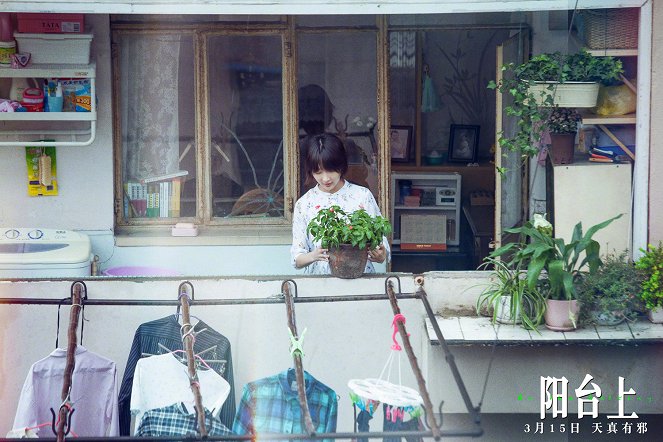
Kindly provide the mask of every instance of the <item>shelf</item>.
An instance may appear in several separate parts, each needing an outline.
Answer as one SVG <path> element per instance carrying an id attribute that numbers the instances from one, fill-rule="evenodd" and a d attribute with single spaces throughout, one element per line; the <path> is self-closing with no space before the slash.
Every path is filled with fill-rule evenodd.
<path id="1" fill-rule="evenodd" d="M 0 78 L 95 78 L 95 63 L 85 65 L 69 64 L 33 64 L 27 67 L 19 69 L 15 69 L 8 67 L 0 67 Z"/>
<path id="2" fill-rule="evenodd" d="M 397 206 L 394 207 L 394 210 L 438 210 L 455 211 L 456 209 L 455 203 L 454 205 L 444 206 L 405 206 L 401 205 Z"/>
<path id="3" fill-rule="evenodd" d="M 8 112 L 0 112 L 0 121 L 95 121 L 97 117 L 96 112 Z"/>
<path id="4" fill-rule="evenodd" d="M 593 49 L 585 48 L 587 52 L 594 56 L 600 57 L 601 56 L 623 57 L 627 57 L 631 56 L 634 57 L 638 56 L 638 48 L 632 49 Z"/>
<path id="5" fill-rule="evenodd" d="M 477 166 L 468 166 L 463 163 L 456 164 L 448 164 L 436 166 L 425 165 L 419 166 L 411 164 L 392 164 L 391 168 L 392 172 L 407 172 L 428 173 L 432 172 L 455 173 L 453 172 L 459 173 L 466 170 L 483 170 L 494 169 L 494 164 L 488 163 L 481 163 Z"/>
<path id="6" fill-rule="evenodd" d="M 635 113 L 631 114 L 616 116 L 604 116 L 592 114 L 582 114 L 582 120 L 583 124 L 587 125 L 610 124 L 636 124 L 636 114 Z"/>

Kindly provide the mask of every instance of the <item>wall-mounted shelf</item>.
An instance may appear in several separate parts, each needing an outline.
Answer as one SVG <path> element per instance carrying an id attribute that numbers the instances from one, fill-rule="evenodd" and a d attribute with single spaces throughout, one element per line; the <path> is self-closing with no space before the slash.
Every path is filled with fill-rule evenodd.
<path id="1" fill-rule="evenodd" d="M 592 114 L 585 113 L 581 115 L 583 124 L 589 125 L 608 124 L 636 124 L 636 113 L 616 116 L 604 116 Z"/>
<path id="2" fill-rule="evenodd" d="M 96 136 L 96 122 L 97 118 L 96 99 L 96 67 L 94 63 L 87 65 L 61 64 L 33 64 L 27 68 L 15 69 L 0 66 L 0 78 L 85 78 L 90 80 L 91 112 L 24 112 L 0 113 L 0 121 L 13 122 L 90 122 L 89 139 L 82 141 L 32 141 L 20 140 L 0 141 L 0 147 L 22 147 L 28 144 L 32 146 L 88 146 L 93 142 Z M 50 134 L 63 135 L 63 128 L 61 124 L 56 128 L 14 130 L 0 129 L 0 136 L 27 136 L 36 135 L 44 137 Z M 77 134 L 81 130 L 71 130 L 71 135 Z"/>

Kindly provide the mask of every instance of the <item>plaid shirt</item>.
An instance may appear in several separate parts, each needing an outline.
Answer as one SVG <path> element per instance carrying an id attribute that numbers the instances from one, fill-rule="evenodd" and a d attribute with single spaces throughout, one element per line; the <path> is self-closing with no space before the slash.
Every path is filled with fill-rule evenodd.
<path id="1" fill-rule="evenodd" d="M 305 430 L 302 413 L 297 394 L 294 369 L 290 369 L 279 374 L 245 384 L 233 426 L 233 432 L 239 435 L 262 433 L 304 434 Z M 305 371 L 304 376 L 306 388 L 306 396 L 315 431 L 319 433 L 330 433 L 336 431 L 337 417 L 337 395 L 332 389 L 319 382 Z"/>
<path id="2" fill-rule="evenodd" d="M 150 410 L 145 413 L 136 431 L 136 436 L 196 436 L 198 433 L 196 415 L 195 413 L 189 413 L 181 402 L 167 407 Z M 209 411 L 205 409 L 205 426 L 209 436 L 222 436 L 231 435 L 232 433 L 228 428 L 223 425 L 219 419 L 213 417 Z"/>

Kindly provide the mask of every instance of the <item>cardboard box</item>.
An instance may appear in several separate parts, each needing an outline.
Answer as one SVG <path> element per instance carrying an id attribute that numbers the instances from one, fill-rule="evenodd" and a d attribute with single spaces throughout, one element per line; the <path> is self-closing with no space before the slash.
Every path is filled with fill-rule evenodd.
<path id="1" fill-rule="evenodd" d="M 84 14 L 64 14 L 34 13 L 17 13 L 17 30 L 21 33 L 80 33 L 84 32 Z"/>

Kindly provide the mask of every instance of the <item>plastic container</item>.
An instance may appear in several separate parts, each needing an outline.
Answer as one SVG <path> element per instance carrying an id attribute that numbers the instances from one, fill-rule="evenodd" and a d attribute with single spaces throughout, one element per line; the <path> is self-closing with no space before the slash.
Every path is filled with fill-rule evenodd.
<path id="1" fill-rule="evenodd" d="M 16 42 L 13 40 L 9 41 L 0 41 L 0 65 L 11 65 L 11 59 L 12 55 L 16 53 Z"/>
<path id="2" fill-rule="evenodd" d="M 101 273 L 106 276 L 181 276 L 180 273 L 172 269 L 146 266 L 121 266 L 119 267 L 113 267 L 105 270 Z"/>
<path id="3" fill-rule="evenodd" d="M 46 64 L 50 63 L 63 64 L 88 64 L 90 61 L 90 50 L 93 34 L 47 34 L 13 33 L 18 45 L 19 51 L 23 53 L 32 53 L 32 63 L 39 64 Z"/>
<path id="4" fill-rule="evenodd" d="M 17 13 L 17 31 L 23 33 L 82 33 L 84 30 L 84 14 L 39 13 Z"/>
<path id="5" fill-rule="evenodd" d="M 7 42 L 13 40 L 13 26 L 11 17 L 11 13 L 5 12 L 0 14 L 0 41 L 4 41 Z"/>

